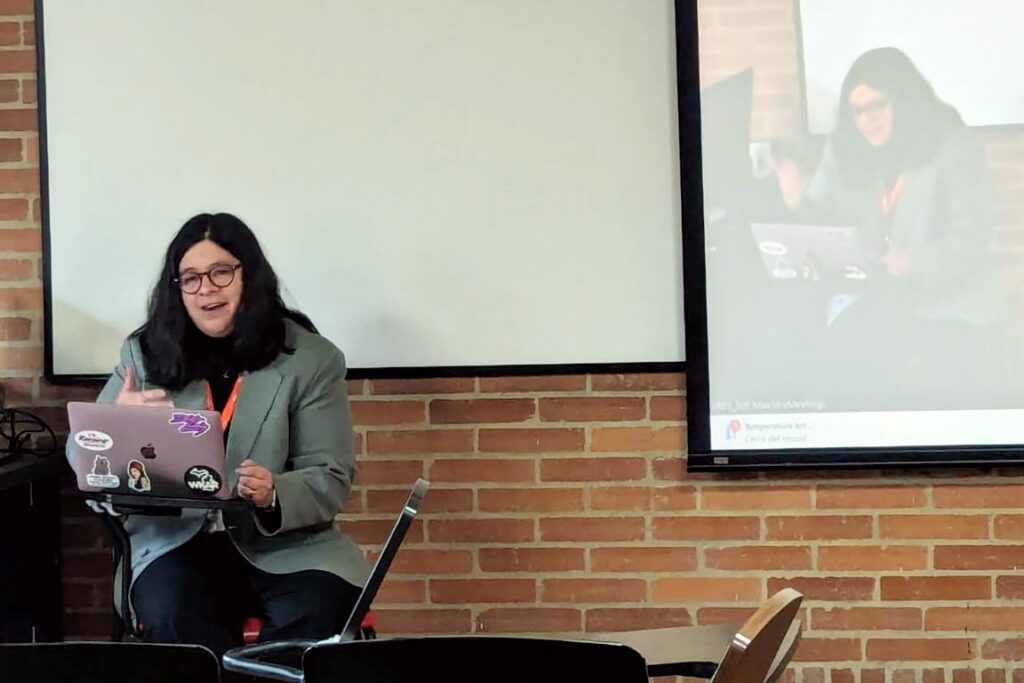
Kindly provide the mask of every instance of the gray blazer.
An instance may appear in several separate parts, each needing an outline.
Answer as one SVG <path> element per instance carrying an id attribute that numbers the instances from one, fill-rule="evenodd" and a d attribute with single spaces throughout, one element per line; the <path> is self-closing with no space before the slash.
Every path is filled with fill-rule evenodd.
<path id="1" fill-rule="evenodd" d="M 349 498 L 356 470 L 344 355 L 331 342 L 288 321 L 286 343 L 295 353 L 281 353 L 269 366 L 244 376 L 226 446 L 228 483 L 232 488 L 238 483 L 234 469 L 247 457 L 272 471 L 281 518 L 280 528 L 271 534 L 260 527 L 251 511 L 223 514 L 229 536 L 242 555 L 257 567 L 272 574 L 314 569 L 330 572 L 359 587 L 369 573 L 362 554 L 352 539 L 338 530 L 333 520 Z M 179 517 L 126 516 L 123 523 L 131 539 L 131 566 L 136 579 L 153 561 L 187 542 L 200 532 L 206 519 L 206 510 L 188 509 Z M 124 367 L 133 366 L 138 385 L 145 388 L 146 376 L 138 339 L 128 338 L 121 349 L 121 365 L 110 378 L 97 399 L 101 403 L 113 403 L 122 387 Z M 206 384 L 201 379 L 168 396 L 177 407 L 197 409 L 206 408 Z"/>
<path id="2" fill-rule="evenodd" d="M 912 273 L 905 280 L 916 303 L 916 314 L 925 319 L 962 321 L 975 324 L 991 324 L 1001 319 L 1008 311 L 1004 285 L 988 251 L 996 223 L 993 198 L 982 146 L 969 129 L 963 129 L 946 140 L 931 160 L 905 173 L 904 189 L 894 209 L 887 244 L 879 202 L 882 188 L 855 188 L 843 183 L 830 140 L 808 190 L 806 213 L 835 224 L 860 226 L 869 252 L 879 260 L 889 247 L 909 253 L 912 260 Z"/>
<path id="3" fill-rule="evenodd" d="M 981 325 L 994 324 L 1007 314 L 1007 290 L 987 250 L 995 228 L 994 204 L 982 146 L 969 128 L 948 137 L 932 160 L 905 173 L 903 192 L 894 210 L 887 245 L 879 203 L 881 189 L 848 186 L 844 183 L 829 139 L 820 165 L 810 183 L 805 211 L 814 217 L 838 224 L 860 225 L 869 254 L 880 260 L 889 247 L 908 253 L 912 264 L 911 272 L 903 281 L 903 287 L 914 303 L 914 312 L 925 319 L 941 319 Z"/>

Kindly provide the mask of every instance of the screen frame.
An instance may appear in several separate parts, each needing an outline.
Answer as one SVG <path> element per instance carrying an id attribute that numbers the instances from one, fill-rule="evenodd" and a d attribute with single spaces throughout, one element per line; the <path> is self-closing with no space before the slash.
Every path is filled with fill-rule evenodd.
<path id="1" fill-rule="evenodd" d="M 972 445 L 952 446 L 717 450 L 711 449 L 709 355 L 702 169 L 698 11 L 697 0 L 675 0 L 677 71 L 682 209 L 685 347 L 686 351 L 687 445 L 686 470 L 691 472 L 768 471 L 800 469 L 848 469 L 988 467 L 1024 465 L 1024 446 L 990 446 Z M 797 30 L 802 127 L 807 131 L 807 117 L 803 62 L 803 43 L 798 13 Z M 799 13 L 800 0 L 793 0 Z"/>

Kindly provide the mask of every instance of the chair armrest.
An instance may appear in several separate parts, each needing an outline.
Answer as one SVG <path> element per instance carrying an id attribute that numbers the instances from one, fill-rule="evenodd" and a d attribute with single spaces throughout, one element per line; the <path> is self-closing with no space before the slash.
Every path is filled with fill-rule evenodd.
<path id="1" fill-rule="evenodd" d="M 316 645 L 318 641 L 308 640 L 287 640 L 246 646 L 230 650 L 223 655 L 222 662 L 225 669 L 234 672 L 289 683 L 303 683 L 303 672 L 295 668 L 277 664 L 266 663 L 258 660 L 262 656 L 299 649 L 304 651 Z"/>

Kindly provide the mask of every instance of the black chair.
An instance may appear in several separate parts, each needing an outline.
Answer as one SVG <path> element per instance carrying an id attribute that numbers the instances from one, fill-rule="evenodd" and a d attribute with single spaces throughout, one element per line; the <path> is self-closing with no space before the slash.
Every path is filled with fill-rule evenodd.
<path id="1" fill-rule="evenodd" d="M 642 656 L 630 647 L 615 643 L 545 639 L 541 638 L 478 636 L 463 636 L 408 638 L 354 642 L 316 647 L 307 651 L 303 659 L 304 683 L 336 683 L 343 680 L 364 683 L 397 683 L 409 681 L 425 683 L 563 683 L 576 680 L 609 681 L 616 683 L 648 683 L 647 666 Z"/>
<path id="2" fill-rule="evenodd" d="M 635 650 L 619 643 L 541 638 L 465 635 L 312 643 L 286 642 L 252 646 L 224 655 L 225 669 L 262 678 L 290 683 L 336 683 L 343 680 L 364 683 L 478 683 L 563 683 L 574 680 L 596 680 L 620 683 L 648 683 L 646 660 Z M 289 645 L 304 647 L 301 669 L 255 661 L 260 655 L 276 654 Z"/>
<path id="3" fill-rule="evenodd" d="M 220 683 L 220 667 L 216 656 L 206 648 L 190 645 L 162 645 L 135 643 L 70 642 L 66 643 L 25 644 L 0 645 L 0 668 L 4 680 L 40 683 L 183 683 Z"/>

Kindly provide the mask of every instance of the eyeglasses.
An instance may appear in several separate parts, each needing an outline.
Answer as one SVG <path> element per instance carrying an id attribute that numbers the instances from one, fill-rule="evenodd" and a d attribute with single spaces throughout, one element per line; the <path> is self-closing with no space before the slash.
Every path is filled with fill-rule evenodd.
<path id="1" fill-rule="evenodd" d="M 864 116 L 870 119 L 874 119 L 884 111 L 891 103 L 891 99 L 887 97 L 880 97 L 869 101 L 862 106 L 851 105 L 851 109 L 854 119 Z"/>
<path id="2" fill-rule="evenodd" d="M 218 288 L 228 287 L 234 280 L 236 272 L 243 264 L 234 265 L 218 265 L 208 271 L 198 272 L 188 272 L 181 276 L 171 280 L 179 286 L 182 292 L 186 294 L 197 294 L 202 287 L 203 278 L 207 277 L 212 285 Z"/>

